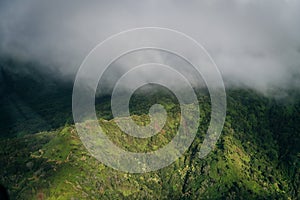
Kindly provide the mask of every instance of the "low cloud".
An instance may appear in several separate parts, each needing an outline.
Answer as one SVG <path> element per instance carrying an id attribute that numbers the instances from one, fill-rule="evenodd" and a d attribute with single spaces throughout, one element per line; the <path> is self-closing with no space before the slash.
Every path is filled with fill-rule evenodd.
<path id="1" fill-rule="evenodd" d="M 164 27 L 178 30 L 192 36 L 207 49 L 218 66 L 225 80 L 229 86 L 246 86 L 262 91 L 278 88 L 286 89 L 291 88 L 299 88 L 300 66 L 300 2 L 295 0 L 272 0 L 267 1 L 253 0 L 233 0 L 227 1 L 215 0 L 193 1 L 188 2 L 176 0 L 160 1 L 156 0 L 148 1 L 74 1 L 60 1 L 56 0 L 50 1 L 28 0 L 24 1 L 1 1 L 0 6 L 0 50 L 1 54 L 21 59 L 39 62 L 46 66 L 58 68 L 59 72 L 67 75 L 75 74 L 84 58 L 93 47 L 111 35 L 121 31 L 137 27 L 152 26 Z"/>

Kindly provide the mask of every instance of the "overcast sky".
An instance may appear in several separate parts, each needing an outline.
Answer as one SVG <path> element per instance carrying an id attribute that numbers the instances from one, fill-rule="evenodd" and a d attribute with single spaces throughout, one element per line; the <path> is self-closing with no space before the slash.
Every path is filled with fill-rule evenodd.
<path id="1" fill-rule="evenodd" d="M 274 87 L 288 88 L 293 87 L 299 87 L 300 67 L 300 1 L 292 0 L 208 0 L 201 1 L 157 0 L 132 1 L 124 0 L 111 1 L 53 0 L 49 1 L 31 0 L 18 1 L 10 0 L 0 0 L 0 52 L 11 56 L 43 63 L 47 66 L 57 66 L 62 73 L 74 74 L 89 51 L 100 42 L 104 40 L 111 35 L 127 29 L 148 26 L 156 26 L 174 29 L 190 35 L 206 48 L 218 66 L 224 79 L 238 85 L 246 85 L 264 91 Z"/>

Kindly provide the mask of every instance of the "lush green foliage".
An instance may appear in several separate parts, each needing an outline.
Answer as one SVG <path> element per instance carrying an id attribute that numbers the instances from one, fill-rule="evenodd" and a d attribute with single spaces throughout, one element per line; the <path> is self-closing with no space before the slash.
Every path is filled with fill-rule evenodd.
<path id="1" fill-rule="evenodd" d="M 285 104 L 261 96 L 252 91 L 242 90 L 229 91 L 228 102 L 228 112 L 222 135 L 214 151 L 209 154 L 205 159 L 200 159 L 197 153 L 200 148 L 209 122 L 210 110 L 209 98 L 205 95 L 199 97 L 201 113 L 197 137 L 185 155 L 169 166 L 155 172 L 140 174 L 130 174 L 117 171 L 107 167 L 89 155 L 79 139 L 73 125 L 70 124 L 52 131 L 22 136 L 24 137 L 2 139 L 0 143 L 0 182 L 7 186 L 13 199 L 225 199 L 255 199 L 299 199 L 300 169 L 299 145 L 300 103 Z M 162 97 L 159 93 L 160 98 L 140 99 L 143 95 L 134 97 L 131 102 L 131 109 L 135 122 L 146 125 L 149 121 L 146 115 L 149 105 L 156 102 L 164 104 L 168 112 L 168 123 L 160 133 L 147 140 L 133 138 L 122 133 L 111 118 L 111 113 L 105 109 L 98 112 L 99 122 L 107 132 L 108 136 L 119 146 L 131 151 L 145 151 L 154 150 L 166 144 L 173 136 L 178 124 L 178 106 L 175 101 Z M 102 101 L 99 107 L 109 109 L 109 101 Z"/>
<path id="2" fill-rule="evenodd" d="M 34 68 L 35 64 L 27 63 L 26 65 L 18 63 L 14 60 L 1 60 L 0 65 L 1 69 L 0 86 L 1 97 L 0 112 L 0 183 L 8 188 L 12 199 L 300 199 L 300 102 L 299 91 L 288 91 L 292 99 L 277 100 L 269 98 L 247 89 L 237 90 L 228 90 L 228 106 L 226 122 L 221 136 L 214 150 L 205 159 L 201 159 L 197 156 L 210 120 L 210 104 L 209 97 L 205 91 L 199 91 L 200 120 L 197 136 L 189 149 L 184 155 L 171 165 L 155 172 L 140 174 L 130 174 L 117 171 L 105 166 L 90 155 L 80 141 L 72 123 L 71 102 L 72 84 L 63 81 L 64 77 L 51 77 L 52 72 L 42 72 Z M 144 152 L 158 149 L 168 143 L 176 133 L 180 116 L 178 103 L 175 97 L 168 90 L 153 89 L 145 94 L 141 91 L 134 94 L 130 103 L 130 109 L 133 119 L 139 124 L 144 125 L 149 123 L 148 111 L 151 105 L 158 103 L 163 104 L 168 113 L 167 124 L 160 133 L 148 139 L 139 139 L 126 135 L 120 131 L 112 118 L 109 100 L 109 96 L 96 99 L 96 107 L 99 123 L 103 126 L 111 140 L 119 146 L 130 151 Z"/>

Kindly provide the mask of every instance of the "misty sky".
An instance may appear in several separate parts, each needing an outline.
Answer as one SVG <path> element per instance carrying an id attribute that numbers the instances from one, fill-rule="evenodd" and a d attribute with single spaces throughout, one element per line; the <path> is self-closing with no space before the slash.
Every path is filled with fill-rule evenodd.
<path id="1" fill-rule="evenodd" d="M 42 63 L 46 66 L 59 67 L 60 73 L 69 74 L 74 74 L 89 51 L 100 42 L 115 33 L 132 28 L 148 26 L 156 26 L 174 29 L 190 35 L 206 48 L 218 66 L 225 80 L 236 85 L 245 85 L 263 91 L 276 87 L 284 88 L 299 87 L 300 67 L 300 1 L 294 0 L 206 0 L 202 1 L 156 0 L 134 1 L 123 0 L 113 1 L 85 1 L 68 0 L 64 1 L 54 0 L 49 1 L 31 0 L 18 1 L 8 0 L 0 0 L 0 50 L 1 54 Z"/>

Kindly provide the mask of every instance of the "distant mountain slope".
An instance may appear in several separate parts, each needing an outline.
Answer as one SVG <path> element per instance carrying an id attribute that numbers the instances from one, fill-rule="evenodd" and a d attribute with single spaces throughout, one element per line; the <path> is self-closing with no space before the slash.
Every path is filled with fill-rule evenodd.
<path id="1" fill-rule="evenodd" d="M 50 71 L 51 70 L 35 63 L 22 62 L 11 59 L 0 58 L 0 119 L 2 123 L 0 125 L 0 137 L 9 137 L 20 136 L 41 131 L 49 130 L 57 128 L 65 124 L 66 122 L 71 121 L 71 102 L 72 84 L 69 78 L 64 77 L 57 72 Z"/>

